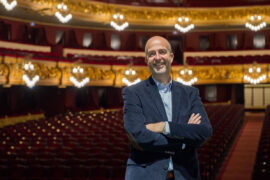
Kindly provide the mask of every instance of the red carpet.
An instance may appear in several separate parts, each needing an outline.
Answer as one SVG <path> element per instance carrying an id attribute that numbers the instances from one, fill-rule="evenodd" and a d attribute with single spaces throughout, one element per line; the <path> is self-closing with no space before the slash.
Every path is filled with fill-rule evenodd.
<path id="1" fill-rule="evenodd" d="M 226 161 L 221 170 L 219 175 L 217 179 L 220 180 L 251 180 L 252 174 L 253 169 L 256 157 L 256 154 L 260 137 L 263 121 L 264 113 L 246 113 L 245 117 L 245 121 L 243 127 L 240 132 Z"/>

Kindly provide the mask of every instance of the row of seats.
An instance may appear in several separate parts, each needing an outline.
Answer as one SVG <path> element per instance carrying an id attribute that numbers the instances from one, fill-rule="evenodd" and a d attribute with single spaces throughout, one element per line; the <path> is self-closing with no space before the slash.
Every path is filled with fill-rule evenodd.
<path id="1" fill-rule="evenodd" d="M 119 109 L 117 110 L 110 110 L 83 112 L 61 114 L 50 118 L 46 118 L 36 121 L 30 121 L 10 126 L 7 126 L 0 129 L 0 179 L 62 179 L 78 179 L 101 180 L 120 180 L 124 179 L 125 169 L 130 147 L 123 125 L 123 111 Z M 213 138 L 206 143 L 199 151 L 199 155 L 202 179 L 210 179 L 210 177 L 215 177 L 217 170 L 230 146 L 232 140 L 243 118 L 243 106 L 213 106 L 209 105 L 205 107 L 208 114 L 214 130 Z"/>
<path id="2" fill-rule="evenodd" d="M 206 110 L 209 116 L 213 129 L 213 135 L 211 139 L 203 146 L 198 150 L 198 157 L 200 162 L 200 166 L 201 178 L 203 180 L 215 179 L 223 163 L 225 158 L 229 152 L 232 146 L 232 144 L 243 123 L 244 113 L 244 109 L 242 105 L 224 105 L 220 106 L 206 106 Z"/>
<path id="3" fill-rule="evenodd" d="M 253 180 L 269 180 L 270 178 L 270 104 L 266 109 L 266 111 L 263 124 L 260 140 L 258 150 L 257 149 L 256 159 L 253 172 Z"/>
<path id="4" fill-rule="evenodd" d="M 128 158 L 129 150 L 129 143 L 122 127 L 122 118 L 123 114 L 121 110 L 116 111 L 108 111 L 84 113 L 69 113 L 60 115 L 50 118 L 37 121 L 29 121 L 25 123 L 20 123 L 12 126 L 8 126 L 0 129 L 1 136 L 0 153 L 0 177 L 7 178 L 39 178 L 43 177 L 48 179 L 55 178 L 78 178 L 83 179 L 91 177 L 91 179 L 118 179 L 124 177 L 126 159 Z"/>

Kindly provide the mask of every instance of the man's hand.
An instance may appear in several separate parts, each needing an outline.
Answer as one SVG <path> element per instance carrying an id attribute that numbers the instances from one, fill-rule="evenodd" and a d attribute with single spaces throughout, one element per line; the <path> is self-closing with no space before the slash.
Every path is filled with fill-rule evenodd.
<path id="1" fill-rule="evenodd" d="M 194 114 L 194 112 L 190 117 L 188 123 L 189 124 L 200 124 L 201 122 L 201 117 L 199 113 L 198 114 Z"/>
<path id="2" fill-rule="evenodd" d="M 165 126 L 165 122 L 159 122 L 157 123 L 151 123 L 146 125 L 146 128 L 151 131 L 158 133 L 162 133 L 164 129 L 164 132 L 166 127 Z"/>

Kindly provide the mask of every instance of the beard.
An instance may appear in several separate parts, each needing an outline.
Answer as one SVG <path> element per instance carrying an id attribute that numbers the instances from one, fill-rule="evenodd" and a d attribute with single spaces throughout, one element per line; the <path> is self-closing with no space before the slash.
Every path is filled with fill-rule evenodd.
<path id="1" fill-rule="evenodd" d="M 163 62 L 162 63 L 150 64 L 148 64 L 149 67 L 152 73 L 155 74 L 160 75 L 165 73 L 168 72 L 169 68 L 170 70 L 170 66 L 169 63 Z"/>

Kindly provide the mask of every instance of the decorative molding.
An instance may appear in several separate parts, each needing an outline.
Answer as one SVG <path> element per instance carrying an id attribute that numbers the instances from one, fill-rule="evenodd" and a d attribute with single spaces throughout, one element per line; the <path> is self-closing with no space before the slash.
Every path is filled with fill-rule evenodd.
<path id="1" fill-rule="evenodd" d="M 244 72 L 246 72 L 251 65 L 248 64 L 244 65 L 228 65 L 206 66 L 188 66 L 191 68 L 198 79 L 197 84 L 240 83 L 244 83 Z M 72 63 L 62 62 L 58 62 L 46 61 L 38 61 L 33 59 L 32 62 L 38 66 L 39 66 L 39 72 L 40 80 L 37 84 L 37 86 L 61 86 L 59 87 L 74 86 L 70 81 L 71 72 L 70 69 L 75 65 Z M 86 77 L 88 77 L 92 80 L 86 86 L 111 86 L 120 87 L 125 86 L 121 79 L 124 77 L 124 72 L 127 66 L 115 65 L 103 65 L 83 64 Z M 23 85 L 25 84 L 22 79 L 22 75 L 23 71 L 21 67 L 24 63 L 24 58 L 5 57 L 5 62 L 10 69 L 9 82 L 12 85 Z M 137 73 L 139 78 L 143 80 L 150 76 L 150 72 L 147 66 L 134 66 L 132 67 Z M 0 84 L 3 85 L 6 83 L 6 79 L 7 71 L 5 66 L 0 65 Z M 179 71 L 185 68 L 183 66 L 172 66 L 172 70 L 171 73 L 174 80 L 175 80 L 180 76 Z M 270 64 L 260 64 L 259 66 L 267 72 L 267 78 L 262 83 L 270 83 Z"/>
<path id="2" fill-rule="evenodd" d="M 196 26 L 223 25 L 238 25 L 245 27 L 245 23 L 248 17 L 256 13 L 259 13 L 264 16 L 266 21 L 269 21 L 270 17 L 268 15 L 270 12 L 270 5 L 262 6 L 249 6 L 222 8 L 187 8 L 185 7 L 181 8 L 177 7 L 173 8 L 165 7 L 155 7 L 139 6 L 123 5 L 91 1 L 81 0 L 69 0 L 68 3 L 69 8 L 74 17 L 75 18 L 87 21 L 101 23 L 110 24 L 111 15 L 117 12 L 125 15 L 131 25 L 156 26 L 173 26 L 175 22 L 179 15 L 184 14 L 189 17 Z M 49 15 L 53 16 L 55 12 L 55 8 L 53 8 L 57 6 L 58 1 L 54 0 L 18 0 L 18 5 L 27 8 L 34 10 L 42 15 Z"/>

